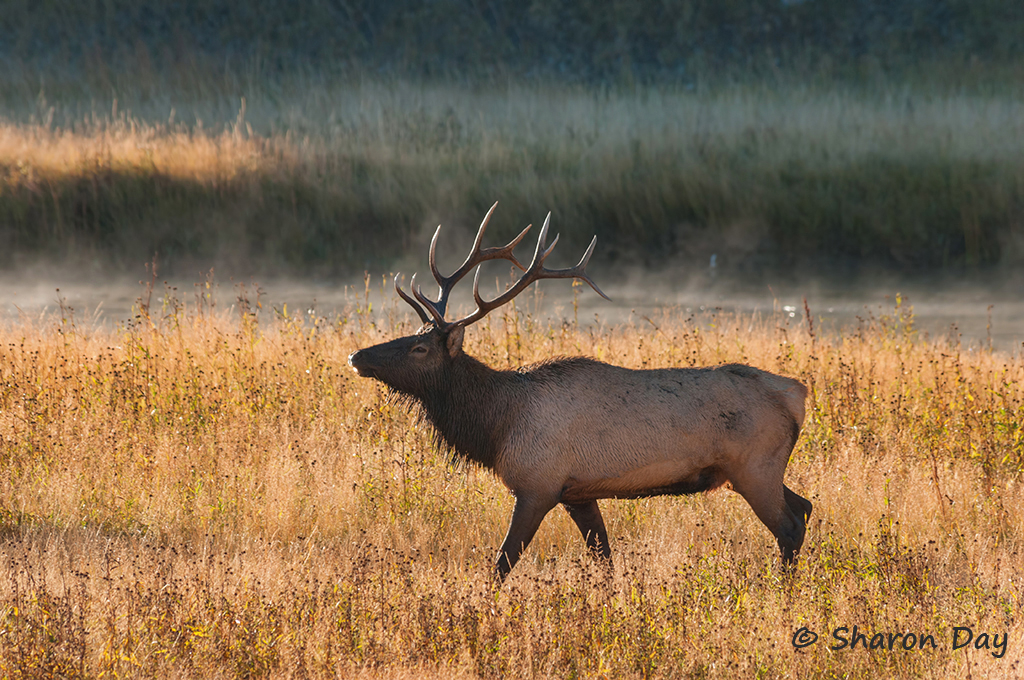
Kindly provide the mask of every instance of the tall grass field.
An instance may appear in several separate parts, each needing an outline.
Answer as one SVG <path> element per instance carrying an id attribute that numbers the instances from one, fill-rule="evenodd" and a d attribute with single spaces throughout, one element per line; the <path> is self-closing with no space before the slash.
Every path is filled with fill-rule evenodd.
<path id="1" fill-rule="evenodd" d="M 583 355 L 630 368 L 711 366 L 740 361 L 807 384 L 807 415 L 785 483 L 815 504 L 794 570 L 782 569 L 775 541 L 744 500 L 728 488 L 686 497 L 601 501 L 615 561 L 610 573 L 591 559 L 575 526 L 561 509 L 551 513 L 504 586 L 491 577 L 514 499 L 490 472 L 453 460 L 415 410 L 346 365 L 352 351 L 415 332 L 416 324 L 382 272 L 416 270 L 438 224 L 445 225 L 439 269 L 450 272 L 488 207 L 500 200 L 487 242 L 504 243 L 549 212 L 563 252 L 580 253 L 598 235 L 591 271 L 602 286 L 674 291 L 813 287 L 847 293 L 866 280 L 874 291 L 897 279 L 919 290 L 938 282 L 1015 292 L 1024 281 L 1024 5 L 996 0 L 545 2 L 290 1 L 9 1 L 0 12 L 0 275 L 17 292 L 56 277 L 115 285 L 151 266 L 130 315 L 107 322 L 58 296 L 57 308 L 41 315 L 9 303 L 0 322 L 0 679 L 71 678 L 990 678 L 1024 678 L 1024 353 L 993 351 L 991 305 L 982 345 L 925 333 L 910 301 L 900 295 L 844 326 L 807 305 L 751 314 L 679 307 L 590 315 L 590 289 L 549 283 L 467 329 L 465 350 L 493 367 L 509 369 L 558 356 Z M 285 295 L 228 279 L 318 290 L 360 281 L 336 311 L 267 302 Z"/>
<path id="2" fill-rule="evenodd" d="M 700 496 L 602 502 L 616 561 L 611 576 L 591 561 L 569 517 L 554 511 L 503 588 L 491 581 L 492 563 L 512 509 L 512 498 L 488 472 L 453 465 L 415 414 L 345 365 L 351 351 L 415 330 L 404 303 L 370 279 L 345 310 L 328 318 L 312 310 L 266 309 L 253 286 L 226 295 L 206 280 L 193 291 L 144 290 L 132 318 L 116 326 L 93 326 L 65 307 L 50 317 L 20 319 L 0 330 L 0 677 L 239 677 L 1006 678 L 1024 675 L 1024 625 L 1021 615 L 1024 538 L 1024 359 L 918 336 L 911 304 L 904 299 L 851 327 L 822 334 L 810 315 L 690 315 L 676 308 L 614 326 L 578 324 L 568 307 L 561 323 L 538 322 L 545 301 L 525 298 L 467 330 L 467 351 L 494 367 L 513 367 L 557 355 L 583 354 L 632 368 L 743 362 L 800 379 L 810 387 L 806 422 L 788 468 L 786 483 L 816 504 L 796 571 L 782 572 L 774 540 L 740 496 L 726 489 Z M 231 150 L 250 143 L 223 139 Z"/>

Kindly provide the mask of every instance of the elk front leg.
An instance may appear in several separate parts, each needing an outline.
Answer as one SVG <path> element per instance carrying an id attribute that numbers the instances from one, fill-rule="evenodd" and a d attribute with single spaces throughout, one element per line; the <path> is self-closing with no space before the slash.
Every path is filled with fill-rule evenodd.
<path id="1" fill-rule="evenodd" d="M 576 504 L 565 503 L 562 504 L 579 529 L 585 540 L 588 548 L 595 558 L 606 561 L 608 566 L 611 567 L 611 552 L 606 529 L 597 501 L 593 501 Z"/>
<path id="2" fill-rule="evenodd" d="M 496 575 L 502 583 L 518 561 L 522 553 L 531 541 L 545 516 L 556 503 L 525 495 L 518 495 L 516 499 L 509 529 L 500 549 L 496 565 Z"/>

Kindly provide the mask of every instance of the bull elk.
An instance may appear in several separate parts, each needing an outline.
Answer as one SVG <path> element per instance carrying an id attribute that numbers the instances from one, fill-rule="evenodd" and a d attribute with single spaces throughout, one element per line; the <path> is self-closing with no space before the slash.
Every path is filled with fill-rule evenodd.
<path id="1" fill-rule="evenodd" d="M 550 212 L 543 223 L 531 264 L 524 268 L 512 252 L 529 230 L 529 226 L 504 247 L 480 248 L 495 203 L 482 221 L 469 256 L 451 276 L 442 276 L 434 263 L 439 227 L 430 244 L 429 266 L 440 288 L 438 300 L 429 299 L 411 279 L 411 297 L 395 282 L 396 293 L 415 309 L 423 324 L 415 334 L 354 352 L 348 362 L 360 376 L 378 379 L 396 392 L 417 401 L 439 437 L 455 454 L 492 470 L 516 498 L 510 525 L 496 560 L 497 577 L 504 581 L 550 510 L 560 503 L 580 530 L 591 553 L 610 563 L 611 551 L 598 499 L 691 494 L 711 490 L 729 481 L 776 538 L 784 565 L 792 564 L 802 544 L 813 504 L 784 485 L 783 476 L 803 422 L 806 388 L 800 382 L 737 363 L 710 368 L 628 369 L 581 357 L 555 358 L 514 370 L 495 370 L 463 352 L 464 329 L 542 279 L 577 278 L 608 299 L 584 270 L 596 244 L 596 236 L 575 268 L 547 269 L 543 264 L 559 239 L 546 246 Z M 488 302 L 479 295 L 479 264 L 492 259 L 506 259 L 525 273 L 507 291 Z M 473 288 L 476 310 L 459 320 L 446 321 L 447 302 L 453 287 L 476 267 Z"/>

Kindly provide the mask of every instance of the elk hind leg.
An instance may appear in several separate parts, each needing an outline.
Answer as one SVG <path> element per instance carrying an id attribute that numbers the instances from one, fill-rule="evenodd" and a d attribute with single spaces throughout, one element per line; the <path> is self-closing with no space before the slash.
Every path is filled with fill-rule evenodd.
<path id="1" fill-rule="evenodd" d="M 562 504 L 579 529 L 585 540 L 588 548 L 594 557 L 604 562 L 610 567 L 612 562 L 611 553 L 607 532 L 602 515 L 596 499 L 588 502 L 575 504 L 566 503 Z"/>
<path id="2" fill-rule="evenodd" d="M 814 505 L 807 499 L 794 492 L 783 484 L 783 489 L 786 502 L 790 509 L 797 515 L 803 518 L 805 524 L 809 519 Z"/>
<path id="3" fill-rule="evenodd" d="M 733 486 L 747 501 L 758 517 L 775 536 L 780 549 L 783 564 L 788 566 L 794 564 L 797 553 L 803 544 L 806 528 L 804 516 L 809 514 L 810 503 L 794 494 L 794 505 L 798 506 L 796 512 L 788 500 L 787 490 L 780 480 L 761 480 L 761 483 L 733 479 Z M 796 497 L 805 502 L 806 506 L 796 501 Z"/>

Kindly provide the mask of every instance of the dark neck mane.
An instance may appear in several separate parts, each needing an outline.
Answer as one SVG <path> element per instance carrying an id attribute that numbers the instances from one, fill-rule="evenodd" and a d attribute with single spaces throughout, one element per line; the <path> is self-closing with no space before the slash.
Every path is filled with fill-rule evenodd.
<path id="1" fill-rule="evenodd" d="M 410 395 L 421 405 L 427 418 L 434 427 L 440 441 L 447 445 L 461 458 L 472 461 L 490 469 L 494 468 L 496 458 L 507 436 L 509 427 L 522 403 L 521 390 L 516 387 L 524 378 L 514 372 L 498 371 L 465 354 L 460 354 L 453 362 L 450 372 L 445 372 L 444 378 L 426 389 L 423 394 Z"/>

